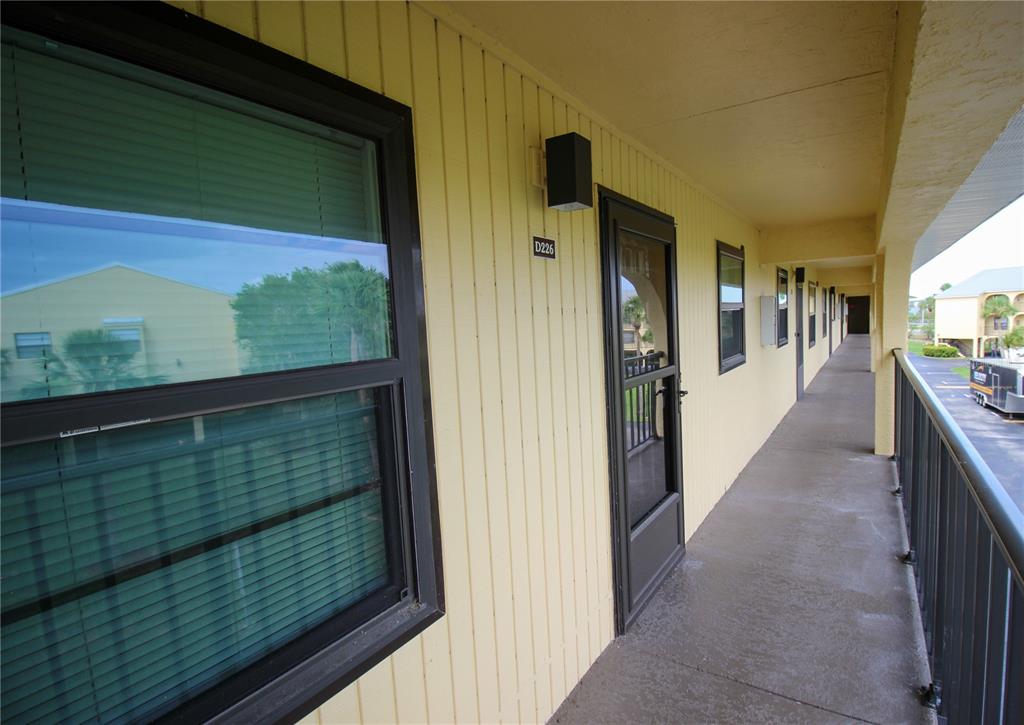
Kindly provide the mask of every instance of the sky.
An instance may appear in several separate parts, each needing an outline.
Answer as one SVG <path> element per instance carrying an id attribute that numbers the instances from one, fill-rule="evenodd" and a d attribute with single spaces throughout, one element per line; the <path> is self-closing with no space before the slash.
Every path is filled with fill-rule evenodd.
<path id="1" fill-rule="evenodd" d="M 953 245 L 918 269 L 911 275 L 910 296 L 922 298 L 939 291 L 942 284 L 947 282 L 954 285 L 985 269 L 1024 266 L 1024 195 L 980 225 Z"/>
<path id="2" fill-rule="evenodd" d="M 286 275 L 298 268 L 320 269 L 332 263 L 354 261 L 388 275 L 388 250 L 385 244 L 304 234 L 254 229 L 227 224 L 71 207 L 38 202 L 5 199 L 0 208 L 0 293 L 7 294 L 32 286 L 71 277 L 119 263 L 154 275 L 232 295 L 237 294 L 245 283 L 258 283 L 267 275 Z"/>

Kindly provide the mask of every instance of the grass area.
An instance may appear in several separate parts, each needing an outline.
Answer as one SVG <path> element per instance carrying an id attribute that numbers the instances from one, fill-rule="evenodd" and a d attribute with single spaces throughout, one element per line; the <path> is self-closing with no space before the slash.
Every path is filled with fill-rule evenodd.
<path id="1" fill-rule="evenodd" d="M 907 352 L 916 354 L 920 355 L 923 354 L 923 348 L 926 342 L 918 340 L 907 340 Z"/>
<path id="2" fill-rule="evenodd" d="M 954 373 L 960 376 L 966 380 L 970 380 L 970 371 L 969 366 L 955 366 L 950 368 L 950 372 Z"/>
<path id="3" fill-rule="evenodd" d="M 638 399 L 641 390 L 647 389 L 646 385 L 630 389 L 625 392 L 625 413 L 627 422 L 640 422 L 643 420 L 648 420 L 650 416 L 650 410 L 638 411 Z M 646 405 L 649 407 L 650 403 L 645 401 Z"/>

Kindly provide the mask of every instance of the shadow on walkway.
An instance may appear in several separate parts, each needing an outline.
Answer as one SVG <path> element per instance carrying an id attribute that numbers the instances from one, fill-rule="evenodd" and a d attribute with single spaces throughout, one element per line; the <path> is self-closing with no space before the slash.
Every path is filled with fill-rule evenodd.
<path id="1" fill-rule="evenodd" d="M 869 345 L 867 336 L 849 336 L 690 540 L 684 560 L 659 591 L 631 631 L 610 645 L 551 719 L 557 723 L 731 722 L 931 722 L 933 713 L 917 703 L 915 688 L 930 681 L 908 568 L 897 560 L 903 546 L 891 462 L 872 453 L 874 381 L 868 369 Z"/>

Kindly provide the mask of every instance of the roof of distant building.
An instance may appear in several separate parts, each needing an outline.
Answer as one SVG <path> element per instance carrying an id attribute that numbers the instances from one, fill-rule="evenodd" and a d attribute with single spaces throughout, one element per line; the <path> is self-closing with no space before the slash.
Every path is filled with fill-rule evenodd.
<path id="1" fill-rule="evenodd" d="M 983 294 L 995 292 L 1020 291 L 1024 290 L 1024 266 L 984 270 L 972 276 L 966 280 L 942 292 L 936 293 L 935 298 L 962 297 L 973 297 Z"/>

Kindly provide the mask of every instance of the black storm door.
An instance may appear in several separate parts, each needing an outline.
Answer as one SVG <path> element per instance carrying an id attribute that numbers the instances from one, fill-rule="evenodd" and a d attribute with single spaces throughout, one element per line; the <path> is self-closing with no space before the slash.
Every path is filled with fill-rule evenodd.
<path id="1" fill-rule="evenodd" d="M 675 231 L 673 219 L 602 189 L 601 200 L 605 314 L 616 597 L 617 632 L 624 632 L 683 552 L 682 481 L 679 404 L 685 392 L 680 389 L 676 334 L 676 304 Z"/>

